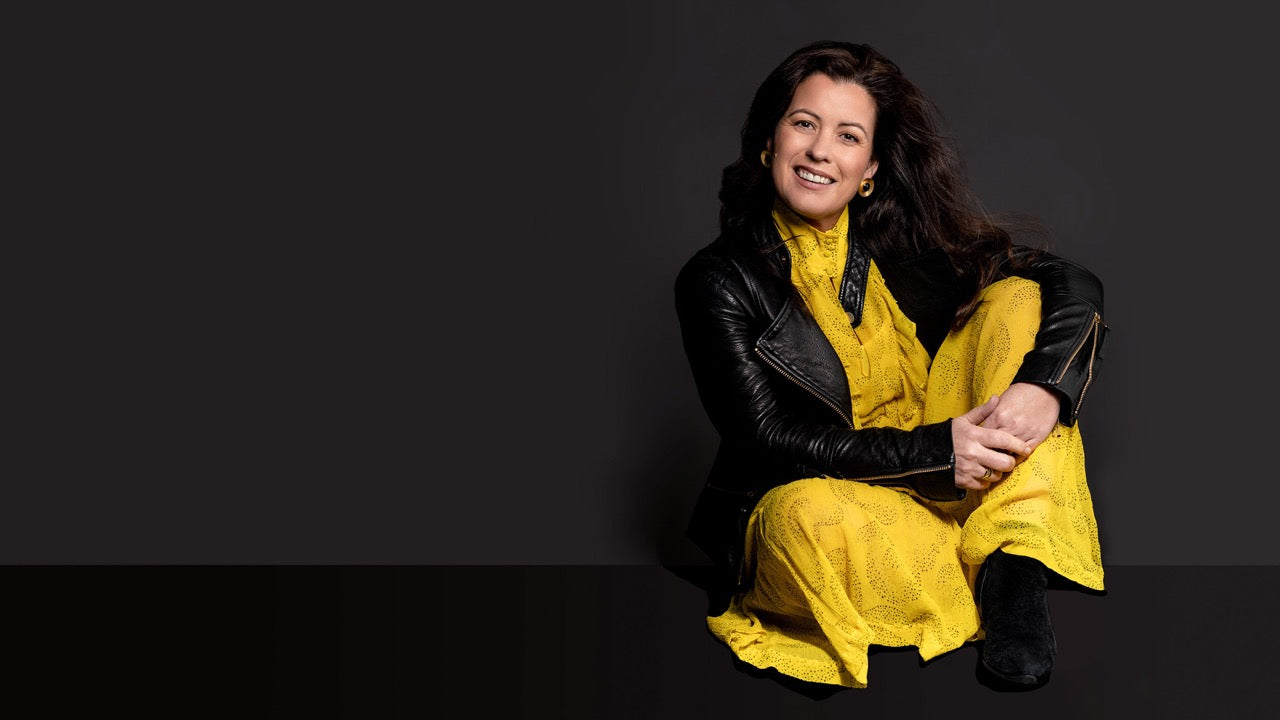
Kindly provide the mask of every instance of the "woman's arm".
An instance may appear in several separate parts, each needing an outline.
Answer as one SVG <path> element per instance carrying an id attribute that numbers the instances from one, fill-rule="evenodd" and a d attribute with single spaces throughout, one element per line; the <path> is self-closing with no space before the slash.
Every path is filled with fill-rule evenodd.
<path id="1" fill-rule="evenodd" d="M 756 342 L 767 319 L 751 311 L 750 280 L 729 261 L 704 252 L 685 265 L 676 281 L 676 303 L 685 349 L 703 405 L 723 440 L 733 445 L 745 445 L 779 462 L 810 469 L 826 476 L 876 482 L 916 480 L 917 491 L 928 497 L 955 499 L 957 479 L 951 422 L 928 424 L 908 431 L 891 428 L 854 429 L 826 421 L 781 400 L 779 384 L 791 382 L 756 352 Z M 984 436 L 987 448 L 1000 447 L 1016 453 L 1025 452 L 1025 444 L 1006 433 L 990 430 Z"/>
<path id="2" fill-rule="evenodd" d="M 1042 318 L 1033 349 L 1025 355 L 1013 383 L 1030 383 L 1051 392 L 1059 403 L 1058 420 L 1067 426 L 1076 423 L 1086 393 L 1101 367 L 1101 353 L 1108 328 L 1102 320 L 1103 290 L 1100 280 L 1089 270 L 1078 264 L 1043 251 L 1038 252 L 1022 246 L 1014 246 L 1015 259 L 1024 267 L 1007 273 L 1036 281 L 1041 287 Z"/>

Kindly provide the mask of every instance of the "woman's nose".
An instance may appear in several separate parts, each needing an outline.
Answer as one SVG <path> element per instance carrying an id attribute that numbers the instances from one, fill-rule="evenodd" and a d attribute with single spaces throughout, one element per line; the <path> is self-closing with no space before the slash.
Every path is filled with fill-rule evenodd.
<path id="1" fill-rule="evenodd" d="M 820 135 L 815 135 L 807 150 L 807 155 L 814 160 L 824 160 L 828 157 L 829 148 L 828 144 L 829 140 Z"/>

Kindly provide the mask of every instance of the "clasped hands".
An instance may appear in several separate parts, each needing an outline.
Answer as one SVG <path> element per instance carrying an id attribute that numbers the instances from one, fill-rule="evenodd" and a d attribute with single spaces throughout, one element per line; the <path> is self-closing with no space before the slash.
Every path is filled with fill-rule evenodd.
<path id="1" fill-rule="evenodd" d="M 951 424 L 955 461 L 955 483 L 957 487 L 974 490 L 985 490 L 992 484 L 1001 480 L 1045 440 L 1056 425 L 1060 409 L 1059 401 L 1053 393 L 1043 387 L 1028 383 L 1014 383 L 1001 395 L 993 396 L 985 403 L 954 419 Z"/>

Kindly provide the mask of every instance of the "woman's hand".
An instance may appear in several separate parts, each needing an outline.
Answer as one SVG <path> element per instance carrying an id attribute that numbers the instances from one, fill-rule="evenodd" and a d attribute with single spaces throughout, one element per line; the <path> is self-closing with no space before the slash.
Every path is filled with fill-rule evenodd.
<path id="1" fill-rule="evenodd" d="M 1061 409 L 1059 401 L 1055 395 L 1044 387 L 1029 383 L 1014 383 L 999 398 L 998 404 L 980 425 L 986 428 L 1005 431 L 1026 442 L 1033 450 L 1048 437 L 1056 425 Z"/>
<path id="2" fill-rule="evenodd" d="M 952 420 L 951 425 L 953 448 L 955 459 L 955 483 L 957 487 L 974 490 L 984 490 L 1004 477 L 1005 473 L 1012 471 L 1021 458 L 1031 453 L 1032 447 L 1026 442 L 1014 435 L 1003 430 L 982 426 L 1002 401 L 999 396 L 993 396 L 987 402 Z"/>

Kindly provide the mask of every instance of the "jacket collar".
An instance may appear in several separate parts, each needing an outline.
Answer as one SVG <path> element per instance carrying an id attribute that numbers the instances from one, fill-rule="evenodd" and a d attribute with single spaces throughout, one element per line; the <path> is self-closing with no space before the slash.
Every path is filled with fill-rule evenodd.
<path id="1" fill-rule="evenodd" d="M 848 236 L 848 255 L 839 292 L 839 300 L 850 319 L 852 326 L 856 327 L 860 324 L 871 257 L 855 238 L 852 218 L 850 218 Z M 791 258 L 785 243 L 771 217 L 766 214 L 753 225 L 751 232 L 752 248 L 766 259 L 770 267 L 783 279 L 790 283 Z"/>

